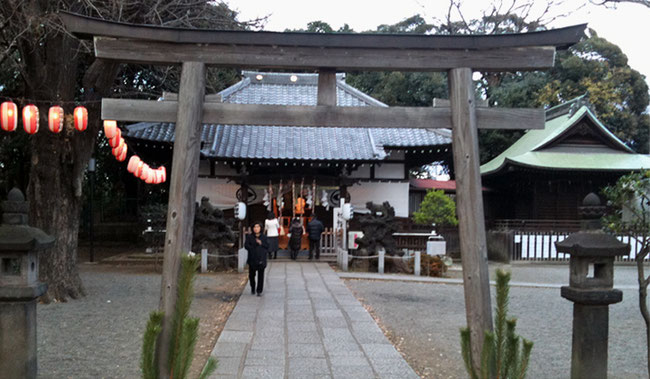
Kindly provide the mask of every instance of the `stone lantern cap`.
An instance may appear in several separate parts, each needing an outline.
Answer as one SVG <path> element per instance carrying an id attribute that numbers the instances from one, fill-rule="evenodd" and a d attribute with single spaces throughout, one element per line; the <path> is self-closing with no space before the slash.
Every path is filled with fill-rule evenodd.
<path id="1" fill-rule="evenodd" d="M 0 251 L 36 251 L 48 248 L 54 244 L 55 238 L 47 234 L 41 230 L 27 225 L 27 215 L 29 207 L 29 203 L 25 201 L 24 196 L 20 190 L 14 188 L 9 192 L 7 201 L 2 202 L 2 224 L 0 224 Z"/>
<path id="2" fill-rule="evenodd" d="M 570 254 L 579 257 L 610 257 L 621 256 L 629 254 L 630 246 L 621 242 L 615 236 L 601 232 L 579 232 L 570 235 L 562 241 L 555 243 L 557 252 Z"/>

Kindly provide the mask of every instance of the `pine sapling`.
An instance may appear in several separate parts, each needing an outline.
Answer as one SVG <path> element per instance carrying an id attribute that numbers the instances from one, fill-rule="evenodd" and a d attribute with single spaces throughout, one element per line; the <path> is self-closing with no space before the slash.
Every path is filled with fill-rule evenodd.
<path id="1" fill-rule="evenodd" d="M 481 353 L 481 367 L 477 369 L 473 366 L 471 350 L 471 337 L 469 328 L 462 328 L 460 332 L 461 338 L 461 350 L 466 369 L 471 379 L 486 379 L 490 378 L 505 379 L 524 379 L 526 375 L 533 343 L 525 339 L 520 343 L 520 337 L 515 334 L 516 318 L 507 319 L 508 306 L 510 273 L 502 270 L 497 270 L 496 291 L 496 315 L 494 332 L 486 331 Z"/>
<path id="2" fill-rule="evenodd" d="M 170 341 L 170 354 L 168 363 L 170 368 L 170 378 L 179 379 L 187 378 L 194 354 L 194 350 L 198 336 L 199 318 L 188 317 L 194 294 L 194 281 L 199 262 L 199 257 L 192 255 L 187 255 L 182 257 L 177 293 L 177 299 L 172 320 L 172 333 Z M 156 345 L 162 326 L 163 312 L 152 312 L 144 335 L 141 362 L 142 376 L 146 379 L 155 379 L 159 377 L 158 367 L 155 357 Z M 206 378 L 217 368 L 217 361 L 211 356 L 198 378 Z"/>

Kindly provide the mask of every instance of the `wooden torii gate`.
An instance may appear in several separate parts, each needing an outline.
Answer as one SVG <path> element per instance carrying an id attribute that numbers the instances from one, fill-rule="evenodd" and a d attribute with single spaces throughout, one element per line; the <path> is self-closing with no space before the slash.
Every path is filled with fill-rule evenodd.
<path id="1" fill-rule="evenodd" d="M 96 57 L 127 62 L 166 64 L 183 64 L 178 101 L 152 101 L 103 99 L 101 118 L 128 121 L 176 122 L 171 175 L 160 306 L 165 313 L 158 354 L 161 376 L 168 376 L 166 343 L 170 337 L 169 327 L 174 307 L 181 253 L 190 251 L 200 150 L 201 123 L 274 125 L 285 126 L 451 128 L 457 187 L 458 212 L 467 322 L 471 332 L 473 361 L 478 368 L 485 330 L 492 330 L 492 321 L 478 147 L 477 127 L 493 129 L 540 129 L 544 127 L 544 111 L 536 109 L 504 109 L 476 108 L 472 71 L 520 71 L 544 69 L 553 67 L 556 48 L 565 48 L 580 41 L 586 25 L 578 25 L 561 29 L 523 34 L 451 36 L 445 35 L 324 34 L 179 29 L 109 22 L 63 12 L 61 16 L 69 31 L 81 36 L 93 36 Z M 204 102 L 205 64 L 224 67 L 313 70 L 319 71 L 318 106 L 247 105 Z M 450 108 L 366 107 L 336 107 L 335 70 L 444 71 L 448 72 Z"/>

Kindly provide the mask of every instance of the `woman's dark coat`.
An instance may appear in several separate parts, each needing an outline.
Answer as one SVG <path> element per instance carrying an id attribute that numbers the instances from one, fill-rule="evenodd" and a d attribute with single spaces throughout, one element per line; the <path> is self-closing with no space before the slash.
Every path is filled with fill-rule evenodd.
<path id="1" fill-rule="evenodd" d="M 268 252 L 269 244 L 268 240 L 266 236 L 262 234 L 258 237 L 261 241 L 261 245 L 256 242 L 256 238 L 254 233 L 246 235 L 245 244 L 245 248 L 248 252 L 248 257 L 247 262 L 251 268 L 265 268 L 267 264 L 267 256 Z"/>
<path id="2" fill-rule="evenodd" d="M 292 250 L 300 250 L 303 231 L 303 229 L 301 225 L 297 225 L 297 226 L 292 224 L 289 233 L 291 233 L 291 236 L 289 240 L 289 248 Z"/>

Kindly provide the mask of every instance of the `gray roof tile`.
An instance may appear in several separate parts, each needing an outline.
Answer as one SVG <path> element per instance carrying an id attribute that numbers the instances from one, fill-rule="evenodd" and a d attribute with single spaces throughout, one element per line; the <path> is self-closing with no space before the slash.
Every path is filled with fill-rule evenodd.
<path id="1" fill-rule="evenodd" d="M 252 125 L 224 125 L 206 124 L 202 126 L 201 139 L 203 146 L 201 153 L 206 157 L 221 158 L 256 159 L 336 160 L 380 160 L 387 157 L 383 147 L 411 147 L 450 144 L 451 131 L 444 129 L 368 128 L 296 127 Z M 220 92 L 223 102 L 246 104 L 296 105 L 316 105 L 317 93 L 317 74 L 263 73 L 244 71 L 242 81 Z M 128 138 L 163 142 L 174 142 L 174 123 L 139 123 L 128 126 L 125 134 Z M 387 106 L 345 83 L 343 74 L 337 74 L 337 105 L 342 106 Z M 262 75 L 262 80 L 258 80 L 256 75 Z M 291 81 L 291 76 L 295 76 L 296 82 Z"/>

